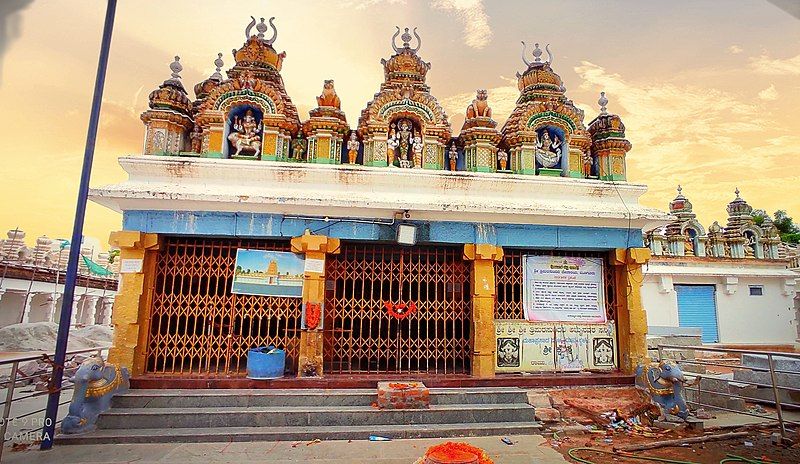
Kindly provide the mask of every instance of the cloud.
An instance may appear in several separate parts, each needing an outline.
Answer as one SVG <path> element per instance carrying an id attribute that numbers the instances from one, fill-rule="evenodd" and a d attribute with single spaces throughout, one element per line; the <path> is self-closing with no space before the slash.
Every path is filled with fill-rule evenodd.
<path id="1" fill-rule="evenodd" d="M 465 44 L 474 49 L 482 49 L 491 41 L 493 34 L 488 22 L 489 18 L 485 11 L 484 6 L 481 0 L 434 0 L 432 4 L 432 8 L 448 11 L 453 11 L 462 22 L 464 27 L 464 32 Z"/>
<path id="2" fill-rule="evenodd" d="M 339 3 L 339 6 L 345 8 L 351 8 L 359 10 L 362 10 L 367 8 L 381 3 L 396 4 L 404 4 L 407 2 L 404 0 L 355 0 L 351 1 L 343 1 Z"/>
<path id="3" fill-rule="evenodd" d="M 743 52 L 743 48 L 735 44 L 728 47 L 727 51 L 732 54 L 738 54 L 742 52 Z"/>
<path id="4" fill-rule="evenodd" d="M 758 93 L 758 97 L 763 100 L 769 101 L 773 101 L 778 99 L 778 93 L 773 83 L 769 87 L 759 92 Z"/>
<path id="5" fill-rule="evenodd" d="M 782 59 L 778 58 L 774 59 L 770 58 L 767 54 L 763 54 L 757 57 L 751 58 L 750 67 L 756 72 L 769 75 L 800 75 L 800 54 L 790 58 Z"/>

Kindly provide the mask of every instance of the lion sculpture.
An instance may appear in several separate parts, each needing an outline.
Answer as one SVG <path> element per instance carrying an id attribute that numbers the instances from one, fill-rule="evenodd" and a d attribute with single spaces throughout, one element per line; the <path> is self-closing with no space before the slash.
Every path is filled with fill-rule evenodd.
<path id="1" fill-rule="evenodd" d="M 334 88 L 334 80 L 325 80 L 324 83 L 323 90 L 321 95 L 317 97 L 317 102 L 319 107 L 332 107 L 340 109 L 340 100 Z"/>
<path id="2" fill-rule="evenodd" d="M 478 117 L 482 117 L 491 118 L 492 113 L 487 101 L 488 95 L 486 89 L 479 89 L 477 92 L 476 97 L 468 107 L 466 117 L 470 119 Z"/>

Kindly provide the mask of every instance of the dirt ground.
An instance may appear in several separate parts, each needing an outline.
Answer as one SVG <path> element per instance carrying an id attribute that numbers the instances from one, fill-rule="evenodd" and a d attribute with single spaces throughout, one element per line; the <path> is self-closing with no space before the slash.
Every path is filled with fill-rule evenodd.
<path id="1" fill-rule="evenodd" d="M 762 462 L 791 463 L 800 463 L 800 446 L 788 447 L 773 445 L 770 436 L 776 429 L 751 430 L 748 437 L 723 441 L 717 441 L 674 447 L 668 447 L 630 453 L 634 456 L 655 457 L 700 464 L 716 464 L 730 455 L 735 455 L 753 460 L 758 459 Z M 610 436 L 595 434 L 561 437 L 557 439 L 550 438 L 542 446 L 550 446 L 564 455 L 569 462 L 579 463 L 568 456 L 568 451 L 573 448 L 590 447 L 613 452 L 615 447 L 688 437 L 703 436 L 703 432 L 693 433 L 670 431 L 656 438 L 649 438 L 623 433 L 617 433 Z M 598 464 L 605 463 L 639 463 L 647 461 L 625 457 L 621 454 L 613 455 L 588 451 L 577 452 L 578 457 Z M 724 433 L 723 430 L 709 433 Z M 611 438 L 611 443 L 607 442 L 607 438 Z"/>

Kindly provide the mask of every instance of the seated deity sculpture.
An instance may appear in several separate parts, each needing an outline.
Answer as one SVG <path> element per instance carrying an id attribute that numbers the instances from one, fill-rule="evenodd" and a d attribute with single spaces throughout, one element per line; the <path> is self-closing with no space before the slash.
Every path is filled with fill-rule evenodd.
<path id="1" fill-rule="evenodd" d="M 543 130 L 540 140 L 537 136 L 537 141 L 535 144 L 535 156 L 538 163 L 544 168 L 552 168 L 557 165 L 561 157 L 560 149 L 563 142 L 556 135 L 552 141 L 547 130 Z"/>
<path id="2" fill-rule="evenodd" d="M 321 95 L 317 97 L 317 103 L 319 107 L 332 107 L 340 109 L 340 100 L 334 88 L 334 80 L 325 80 L 324 83 L 323 90 Z"/>
<path id="3" fill-rule="evenodd" d="M 252 110 L 248 109 L 243 118 L 235 117 L 231 127 L 231 132 L 228 136 L 228 140 L 233 144 L 236 150 L 234 156 L 243 154 L 258 155 L 261 147 L 261 138 L 260 133 L 262 128 L 261 123 L 256 120 Z"/>
<path id="4" fill-rule="evenodd" d="M 492 113 L 487 101 L 488 95 L 486 89 L 479 89 L 477 92 L 476 97 L 467 108 L 466 117 L 468 120 L 476 117 L 482 117 L 491 118 Z"/>

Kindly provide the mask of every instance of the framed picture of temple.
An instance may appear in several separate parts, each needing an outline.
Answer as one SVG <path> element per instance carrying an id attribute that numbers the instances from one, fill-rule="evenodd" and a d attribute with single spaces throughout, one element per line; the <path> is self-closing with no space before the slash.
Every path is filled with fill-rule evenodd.
<path id="1" fill-rule="evenodd" d="M 235 294 L 292 297 L 301 298 L 303 290 L 304 259 L 294 253 L 251 249 L 237 249 L 233 282 L 231 292 Z"/>

